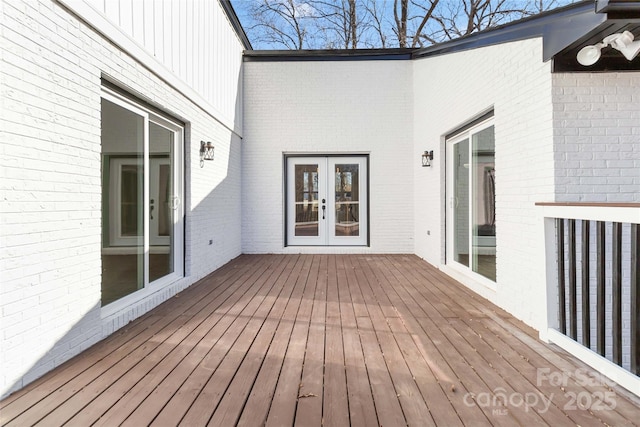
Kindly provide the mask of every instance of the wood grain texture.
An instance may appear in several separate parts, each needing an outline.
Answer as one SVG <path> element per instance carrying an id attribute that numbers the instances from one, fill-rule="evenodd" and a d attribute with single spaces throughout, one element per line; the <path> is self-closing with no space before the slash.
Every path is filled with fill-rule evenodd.
<path id="1" fill-rule="evenodd" d="M 549 380 L 549 375 L 580 372 L 601 378 L 584 365 L 558 348 L 538 341 L 536 332 L 414 255 L 244 255 L 52 372 L 0 402 L 0 425 L 186 425 L 259 425 L 394 426 L 531 425 L 632 426 L 636 422 L 640 400 L 614 385 L 587 383 L 570 374 L 561 385 Z M 616 408 L 573 408 L 571 396 L 590 396 L 592 401 L 605 392 L 613 393 Z M 538 398 L 530 407 L 521 402 L 526 396 Z"/>

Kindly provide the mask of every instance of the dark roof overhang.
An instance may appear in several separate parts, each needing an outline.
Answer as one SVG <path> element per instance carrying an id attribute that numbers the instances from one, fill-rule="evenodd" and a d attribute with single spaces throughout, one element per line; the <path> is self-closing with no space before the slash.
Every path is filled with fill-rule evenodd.
<path id="1" fill-rule="evenodd" d="M 640 71 L 640 55 L 630 62 L 621 53 L 610 47 L 602 49 L 600 60 L 591 66 L 583 66 L 576 61 L 577 53 L 585 46 L 597 44 L 609 35 L 629 31 L 640 41 L 640 1 L 634 0 L 597 0 L 590 5 L 593 9 L 581 19 L 583 24 L 578 32 L 573 29 L 559 27 L 551 28 L 545 38 L 545 60 L 553 59 L 552 72 L 589 72 L 612 71 Z"/>
<path id="2" fill-rule="evenodd" d="M 544 37 L 543 54 L 545 62 L 553 56 L 550 52 L 558 50 L 556 46 L 574 38 L 595 27 L 601 23 L 604 18 L 593 15 L 593 1 L 584 1 L 575 4 L 553 10 L 477 33 L 417 50 L 414 54 L 414 58 L 433 56 L 461 51 L 538 37 Z M 557 34 L 549 37 L 554 30 Z"/>
<path id="3" fill-rule="evenodd" d="M 610 19 L 626 19 L 634 16 L 636 17 L 640 17 L 640 12 L 637 0 L 596 0 L 595 11 L 598 13 L 607 13 Z"/>
<path id="4" fill-rule="evenodd" d="M 268 62 L 275 61 L 279 62 L 326 61 L 359 61 L 382 60 L 408 60 L 412 58 L 412 53 L 415 49 L 403 48 L 397 48 L 393 49 L 344 49 L 322 50 L 267 50 L 245 51 L 244 56 L 245 62 Z"/>
<path id="5" fill-rule="evenodd" d="M 636 39 L 640 39 L 640 23 L 627 20 L 607 20 L 587 33 L 576 39 L 570 44 L 553 56 L 552 72 L 594 72 L 617 71 L 640 71 L 640 55 L 631 61 L 627 60 L 621 53 L 610 47 L 602 48 L 601 57 L 598 62 L 590 66 L 584 66 L 578 63 L 577 58 L 577 53 L 584 47 L 590 45 L 594 45 L 600 42 L 609 35 L 626 31 L 633 33 Z"/>

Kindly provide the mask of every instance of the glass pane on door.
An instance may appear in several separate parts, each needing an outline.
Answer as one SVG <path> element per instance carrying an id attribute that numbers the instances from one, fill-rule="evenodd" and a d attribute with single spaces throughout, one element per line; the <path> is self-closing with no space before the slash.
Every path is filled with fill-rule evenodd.
<path id="1" fill-rule="evenodd" d="M 360 212 L 359 177 L 359 164 L 335 164 L 335 236 L 360 236 L 359 223 Z"/>
<path id="2" fill-rule="evenodd" d="M 135 237 L 142 236 L 143 231 L 141 202 L 143 193 L 143 166 L 135 164 L 123 164 L 120 170 L 121 177 L 120 178 L 120 235 L 124 237 Z"/>
<path id="3" fill-rule="evenodd" d="M 172 238 L 174 218 L 174 211 L 172 203 L 172 197 L 174 193 L 172 175 L 172 151 L 175 136 L 174 132 L 153 122 L 149 122 L 150 179 L 149 186 L 150 195 L 149 202 L 149 235 L 150 243 L 149 266 L 149 278 L 151 282 L 172 273 L 174 264 Z"/>
<path id="4" fill-rule="evenodd" d="M 158 196 L 159 204 L 157 232 L 157 236 L 167 237 L 171 237 L 172 226 L 171 228 L 172 220 L 172 211 L 170 203 L 170 198 L 172 193 L 171 188 L 170 169 L 170 165 L 161 164 L 159 167 L 159 173 L 158 182 L 159 192 Z"/>
<path id="5" fill-rule="evenodd" d="M 145 169 L 143 164 L 144 150 L 144 116 L 102 98 L 102 129 L 101 140 L 102 154 L 105 161 L 103 169 L 103 246 L 116 250 L 102 253 L 102 304 L 105 305 L 143 288 L 145 281 L 144 218 L 144 179 Z"/>
<path id="6" fill-rule="evenodd" d="M 319 236 L 319 206 L 318 193 L 319 187 L 318 164 L 295 164 L 295 202 L 295 217 L 294 236 Z"/>
<path id="7" fill-rule="evenodd" d="M 494 127 L 490 126 L 472 135 L 472 184 L 473 188 L 472 195 L 472 223 L 473 227 L 472 246 L 472 261 L 471 266 L 472 270 L 494 281 L 496 280 L 496 238 L 495 215 L 495 150 Z"/>
<path id="8" fill-rule="evenodd" d="M 469 224 L 469 140 L 465 139 L 455 144 L 453 148 L 453 219 L 454 223 L 453 242 L 453 253 L 455 261 L 469 267 L 469 239 L 470 235 Z"/>

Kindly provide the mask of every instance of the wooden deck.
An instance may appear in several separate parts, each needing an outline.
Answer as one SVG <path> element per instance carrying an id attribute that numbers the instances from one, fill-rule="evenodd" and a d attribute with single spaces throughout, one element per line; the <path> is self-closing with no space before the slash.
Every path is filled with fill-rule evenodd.
<path id="1" fill-rule="evenodd" d="M 243 255 L 95 346 L 0 402 L 0 424 L 15 426 L 39 425 L 218 426 L 247 425 L 292 426 L 390 426 L 531 425 L 630 426 L 640 419 L 639 400 L 606 381 L 558 348 L 539 342 L 535 332 L 413 255 Z"/>

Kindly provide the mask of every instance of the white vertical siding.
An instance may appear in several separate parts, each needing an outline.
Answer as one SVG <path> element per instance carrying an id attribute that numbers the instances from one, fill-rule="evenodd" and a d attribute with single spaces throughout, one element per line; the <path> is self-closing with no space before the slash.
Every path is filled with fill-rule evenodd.
<path id="1" fill-rule="evenodd" d="M 235 32 L 219 2 L 214 0 L 74 0 L 62 0 L 71 5 L 84 1 L 106 17 L 110 23 L 117 27 L 176 76 L 201 96 L 221 114 L 222 118 L 233 123 L 236 131 L 241 132 L 241 110 L 239 99 L 241 76 L 241 57 L 243 45 Z"/>

